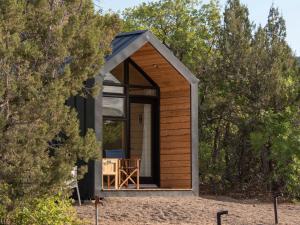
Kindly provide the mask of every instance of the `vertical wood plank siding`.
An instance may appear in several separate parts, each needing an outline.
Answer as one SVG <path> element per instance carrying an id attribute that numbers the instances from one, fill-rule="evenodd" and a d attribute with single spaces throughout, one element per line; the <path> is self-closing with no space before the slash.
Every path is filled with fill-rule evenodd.
<path id="1" fill-rule="evenodd" d="M 160 186 L 163 188 L 191 188 L 191 90 L 189 82 L 171 66 L 168 61 L 164 58 L 155 50 L 151 44 L 147 43 L 138 51 L 131 56 L 131 59 L 143 69 L 160 88 Z"/>

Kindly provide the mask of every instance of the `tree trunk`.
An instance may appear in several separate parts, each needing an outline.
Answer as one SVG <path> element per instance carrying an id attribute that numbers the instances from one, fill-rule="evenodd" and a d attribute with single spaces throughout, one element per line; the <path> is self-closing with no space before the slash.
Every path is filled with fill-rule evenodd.
<path id="1" fill-rule="evenodd" d="M 224 136 L 223 143 L 225 154 L 225 179 L 229 181 L 231 180 L 230 167 L 231 166 L 230 163 L 228 147 L 229 147 L 229 142 L 228 138 L 229 139 L 230 128 L 230 124 L 231 123 L 227 122 L 225 128 L 225 132 Z"/>

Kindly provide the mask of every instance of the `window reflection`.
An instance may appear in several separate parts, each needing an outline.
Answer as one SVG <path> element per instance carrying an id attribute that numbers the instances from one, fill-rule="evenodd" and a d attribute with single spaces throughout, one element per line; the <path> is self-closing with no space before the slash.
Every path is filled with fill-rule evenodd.
<path id="1" fill-rule="evenodd" d="M 125 148 L 125 126 L 123 121 L 118 121 L 104 120 L 103 133 L 103 149 L 104 151 L 121 149 L 124 150 Z"/>
<path id="2" fill-rule="evenodd" d="M 111 71 L 106 74 L 105 74 L 104 78 L 104 82 L 110 84 L 123 84 L 124 82 L 124 63 L 121 63 Z"/>
<path id="3" fill-rule="evenodd" d="M 104 116 L 119 117 L 123 117 L 124 115 L 124 98 L 110 97 L 103 97 L 103 114 Z"/>
<path id="4" fill-rule="evenodd" d="M 114 86 L 110 86 L 104 85 L 103 88 L 103 92 L 106 93 L 113 93 L 120 94 L 124 94 L 124 87 Z"/>

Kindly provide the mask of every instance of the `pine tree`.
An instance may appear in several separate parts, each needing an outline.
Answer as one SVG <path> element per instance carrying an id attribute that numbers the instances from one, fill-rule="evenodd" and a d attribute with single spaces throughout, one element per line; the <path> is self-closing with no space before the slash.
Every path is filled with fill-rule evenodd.
<path id="1" fill-rule="evenodd" d="M 84 81 L 95 76 L 104 61 L 104 57 L 109 51 L 109 45 L 119 27 L 119 20 L 117 15 L 95 13 L 92 0 L 30 0 L 26 1 L 12 0 L 0 1 L 0 177 L 1 183 L 0 196 L 3 196 L 4 190 L 8 199 L 6 209 L 13 209 L 14 205 L 27 199 L 46 194 L 57 193 L 69 178 L 71 169 L 78 160 L 87 160 L 98 156 L 99 146 L 93 131 L 88 131 L 86 135 L 81 138 L 80 134 L 76 112 L 65 104 L 67 99 L 72 95 L 83 94 L 88 92 L 83 85 Z"/>
<path id="2" fill-rule="evenodd" d="M 245 160 L 249 155 L 249 149 L 247 141 L 248 125 L 250 118 L 246 111 L 247 97 L 249 93 L 248 85 L 251 75 L 248 66 L 250 62 L 249 55 L 251 51 L 252 32 L 253 26 L 249 19 L 249 13 L 247 7 L 238 0 L 229 0 L 225 8 L 222 27 L 217 48 L 216 68 L 214 69 L 212 74 L 208 73 L 204 75 L 215 82 L 209 83 L 207 96 L 210 96 L 209 102 L 206 102 L 207 106 L 204 112 L 207 116 L 203 118 L 205 122 L 205 129 L 202 128 L 205 135 L 201 142 L 200 148 L 206 156 L 200 161 L 206 165 L 209 176 L 204 176 L 205 181 L 208 177 L 214 192 L 230 188 L 241 183 L 247 178 L 246 174 L 248 170 L 250 162 Z"/>
<path id="3" fill-rule="evenodd" d="M 258 154 L 257 158 L 261 161 L 261 169 L 258 173 L 262 179 L 261 182 L 265 191 L 280 191 L 285 193 L 291 197 L 299 196 L 299 182 L 300 172 L 299 156 L 300 158 L 299 127 L 298 123 L 299 119 L 299 69 L 296 58 L 286 42 L 286 29 L 284 19 L 280 16 L 278 8 L 272 6 L 269 13 L 267 25 L 263 28 L 260 27 L 256 33 L 253 45 L 253 73 L 257 79 L 255 83 L 258 107 L 257 114 L 258 115 L 256 128 L 251 134 L 251 141 L 254 148 Z"/>

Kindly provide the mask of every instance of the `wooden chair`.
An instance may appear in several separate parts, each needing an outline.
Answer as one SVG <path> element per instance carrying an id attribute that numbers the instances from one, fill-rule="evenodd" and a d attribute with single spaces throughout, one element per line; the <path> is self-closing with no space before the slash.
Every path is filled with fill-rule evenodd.
<path id="1" fill-rule="evenodd" d="M 118 189 L 119 179 L 119 159 L 105 158 L 103 159 L 102 160 L 102 189 L 104 189 L 104 177 L 107 177 L 107 184 L 109 190 L 111 185 L 113 183 L 115 183 L 115 189 Z M 112 181 L 110 178 L 111 178 L 112 175 L 114 177 Z"/>
<path id="2" fill-rule="evenodd" d="M 139 189 L 140 187 L 140 159 L 121 159 L 120 162 L 119 173 L 118 178 L 119 176 L 119 188 L 121 188 L 124 186 L 128 187 L 128 185 L 129 181 L 134 184 L 136 185 L 136 189 Z"/>

